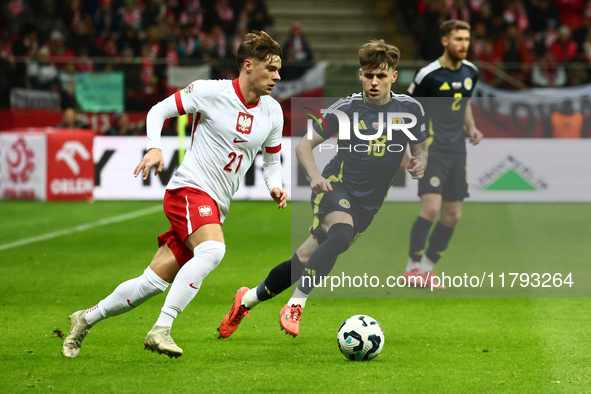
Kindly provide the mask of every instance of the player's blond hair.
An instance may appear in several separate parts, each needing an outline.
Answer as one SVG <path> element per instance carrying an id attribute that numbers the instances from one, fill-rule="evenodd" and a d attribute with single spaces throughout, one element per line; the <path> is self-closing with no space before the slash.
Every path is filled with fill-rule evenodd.
<path id="1" fill-rule="evenodd" d="M 361 68 L 364 69 L 375 70 L 380 69 L 387 65 L 389 70 L 391 67 L 394 71 L 400 58 L 400 51 L 397 47 L 388 44 L 382 39 L 378 40 L 372 40 L 362 46 L 359 50 L 359 60 Z"/>
<path id="2" fill-rule="evenodd" d="M 268 61 L 273 56 L 278 56 L 282 60 L 283 54 L 281 46 L 269 36 L 270 35 L 263 31 L 254 31 L 251 33 L 247 34 L 244 41 L 240 45 L 237 52 L 237 61 L 238 69 L 242 70 L 245 59 L 256 59 L 261 62 Z"/>
<path id="3" fill-rule="evenodd" d="M 448 20 L 441 23 L 440 28 L 440 33 L 441 37 L 448 37 L 453 31 L 458 30 L 466 30 L 471 31 L 471 26 L 467 22 L 459 20 L 455 20 L 451 19 L 453 20 Z"/>

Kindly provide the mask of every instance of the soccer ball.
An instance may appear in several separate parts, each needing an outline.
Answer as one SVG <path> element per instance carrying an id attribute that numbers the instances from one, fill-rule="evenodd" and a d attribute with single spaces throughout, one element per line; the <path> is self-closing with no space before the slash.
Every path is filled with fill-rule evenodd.
<path id="1" fill-rule="evenodd" d="M 384 345 L 385 338 L 383 330 L 378 322 L 374 319 L 366 315 L 354 315 L 342 323 L 338 331 L 337 340 L 340 351 L 347 359 L 354 361 L 361 361 L 370 360 L 379 355 Z"/>

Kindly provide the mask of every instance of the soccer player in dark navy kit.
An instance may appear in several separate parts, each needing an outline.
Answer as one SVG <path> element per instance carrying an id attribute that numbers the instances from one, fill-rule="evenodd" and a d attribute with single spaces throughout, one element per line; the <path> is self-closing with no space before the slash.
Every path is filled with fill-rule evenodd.
<path id="1" fill-rule="evenodd" d="M 220 323 L 220 336 L 226 338 L 232 335 L 248 311 L 262 301 L 267 300 L 280 293 L 299 280 L 298 286 L 291 298 L 280 312 L 280 327 L 294 337 L 298 335 L 300 318 L 307 299 L 316 281 L 330 273 L 338 256 L 347 250 L 356 237 L 368 227 L 381 206 L 401 163 L 408 143 L 412 154 L 407 169 L 414 179 L 422 178 L 427 163 L 426 128 L 423 108 L 418 101 L 407 95 L 391 93 L 391 85 L 396 79 L 398 74 L 395 70 L 400 54 L 399 50 L 381 40 L 374 40 L 362 46 L 359 52 L 360 66 L 359 76 L 364 92 L 351 95 L 336 102 L 328 109 L 340 111 L 349 119 L 349 139 L 345 138 L 346 131 L 340 130 L 337 114 L 325 114 L 326 126 L 315 125 L 311 138 L 304 136 L 296 147 L 296 153 L 301 166 L 311 180 L 313 219 L 310 236 L 298 249 L 292 258 L 280 264 L 271 270 L 268 276 L 258 287 L 251 289 L 244 287 L 238 290 L 232 308 Z M 314 161 L 313 149 L 339 131 L 337 152 L 321 174 Z M 406 124 L 405 130 L 391 131 L 388 139 L 388 124 Z M 355 127 L 362 136 L 372 136 L 370 140 L 365 140 L 356 135 Z M 388 117 L 385 113 L 404 113 L 404 116 Z M 378 113 L 383 113 L 381 125 Z M 357 122 L 354 121 L 354 113 L 358 114 Z"/>
<path id="2" fill-rule="evenodd" d="M 465 60 L 470 42 L 470 24 L 456 20 L 447 20 L 440 25 L 441 41 L 445 51 L 440 58 L 419 70 L 408 90 L 409 94 L 421 101 L 425 109 L 428 134 L 429 164 L 424 176 L 419 181 L 419 195 L 421 199 L 421 211 L 411 230 L 409 257 L 405 275 L 418 286 L 430 287 L 434 267 L 446 249 L 451 238 L 455 227 L 460 219 L 463 200 L 469 197 L 467 179 L 465 137 L 469 137 L 472 144 L 477 145 L 484 136 L 476 127 L 470 105 L 470 99 L 479 75 L 478 69 L 471 63 Z M 425 249 L 430 230 L 439 213 L 440 217 L 431 234 L 428 247 Z"/>

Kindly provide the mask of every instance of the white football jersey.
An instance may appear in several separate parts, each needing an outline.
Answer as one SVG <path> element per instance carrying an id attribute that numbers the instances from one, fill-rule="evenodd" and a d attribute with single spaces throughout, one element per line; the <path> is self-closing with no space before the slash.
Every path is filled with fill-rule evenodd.
<path id="1" fill-rule="evenodd" d="M 238 188 L 241 180 L 254 161 L 259 148 L 263 148 L 265 160 L 278 161 L 283 127 L 283 115 L 279 103 L 269 96 L 262 96 L 254 105 L 246 105 L 237 80 L 197 80 L 181 91 L 174 94 L 157 105 L 164 105 L 165 117 L 194 113 L 191 144 L 182 163 L 169 182 L 166 189 L 175 189 L 181 187 L 195 187 L 208 193 L 219 205 L 222 222 L 228 214 L 231 198 Z M 148 148 L 160 148 L 159 138 L 162 125 L 158 129 L 156 138 L 153 128 L 160 122 L 151 122 L 148 116 Z M 270 191 L 273 187 L 282 187 L 280 179 L 276 179 L 268 186 Z"/>

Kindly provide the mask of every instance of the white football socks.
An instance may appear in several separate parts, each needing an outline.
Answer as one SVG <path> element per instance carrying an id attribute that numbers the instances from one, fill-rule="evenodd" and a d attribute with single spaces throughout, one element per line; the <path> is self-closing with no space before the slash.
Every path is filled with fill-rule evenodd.
<path id="1" fill-rule="evenodd" d="M 426 255 L 423 255 L 420 265 L 420 271 L 422 274 L 432 272 L 436 264 L 437 263 L 432 262 Z"/>
<path id="2" fill-rule="evenodd" d="M 185 264 L 179 271 L 175 279 L 167 296 L 159 317 L 156 323 L 157 326 L 172 327 L 172 323 L 179 313 L 183 311 L 186 307 L 196 295 L 201 285 L 204 278 L 214 269 L 219 265 L 225 253 L 226 247 L 224 243 L 217 241 L 206 241 L 199 244 L 194 250 L 194 257 Z"/>
<path id="3" fill-rule="evenodd" d="M 93 325 L 100 321 L 110 317 L 119 315 L 128 311 L 140 305 L 152 297 L 165 291 L 169 285 L 169 283 L 160 278 L 149 266 L 141 276 L 122 283 L 108 296 L 96 305 L 88 310 L 85 318 L 88 324 Z"/>
<path id="4" fill-rule="evenodd" d="M 409 256 L 406 269 L 406 272 L 408 272 L 412 271 L 417 268 L 420 268 L 421 265 L 420 262 L 417 262 L 413 261 Z"/>
<path id="5" fill-rule="evenodd" d="M 292 296 L 288 302 L 287 305 L 292 306 L 296 305 L 300 305 L 302 309 L 305 307 L 306 302 L 309 295 L 304 293 L 299 290 L 297 287 Z"/>
<path id="6" fill-rule="evenodd" d="M 244 306 L 249 309 L 251 309 L 257 305 L 261 302 L 258 298 L 257 295 L 257 287 L 254 287 L 246 292 L 243 296 L 241 303 Z"/>

